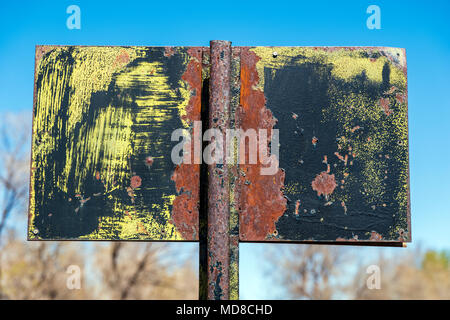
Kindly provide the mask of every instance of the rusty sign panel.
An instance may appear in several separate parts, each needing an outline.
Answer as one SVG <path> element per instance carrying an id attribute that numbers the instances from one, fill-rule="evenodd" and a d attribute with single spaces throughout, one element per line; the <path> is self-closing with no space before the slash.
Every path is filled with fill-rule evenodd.
<path id="1" fill-rule="evenodd" d="M 408 156 L 407 97 L 406 58 L 404 49 L 377 47 L 241 47 L 241 78 L 240 109 L 237 116 L 242 129 L 254 128 L 279 129 L 279 171 L 274 175 L 260 175 L 261 164 L 240 165 L 240 241 L 286 241 L 339 242 L 348 241 L 390 243 L 410 241 L 409 171 Z"/>
<path id="2" fill-rule="evenodd" d="M 192 131 L 192 121 L 200 120 L 202 76 L 202 47 L 96 47 L 63 46 L 37 46 L 36 56 L 29 222 L 28 239 L 143 240 L 198 240 L 199 172 L 200 166 L 196 164 L 183 164 L 175 166 L 171 160 L 171 149 L 176 142 L 171 142 L 171 132 L 177 128 L 185 128 Z"/>
<path id="3" fill-rule="evenodd" d="M 205 227 L 203 238 L 208 248 L 223 245 L 225 261 L 237 261 L 239 241 L 301 241 L 345 243 L 400 243 L 411 241 L 410 227 L 406 60 L 404 49 L 377 47 L 231 47 L 230 43 L 212 59 L 208 58 L 215 53 L 207 47 L 101 47 L 37 46 L 36 58 L 29 224 L 29 239 L 142 240 L 199 240 L 199 224 Z M 194 121 L 203 121 L 203 131 L 213 127 L 224 133 L 228 128 L 240 130 L 279 129 L 279 168 L 274 174 L 261 175 L 262 164 L 231 163 L 209 165 L 201 178 L 200 164 L 174 165 L 170 158 L 172 149 L 179 141 L 171 142 L 171 133 L 179 127 L 194 132 Z M 199 213 L 207 210 L 208 219 L 199 222 Z M 227 229 L 230 234 L 216 242 Z M 200 193 L 204 196 L 202 209 Z"/>

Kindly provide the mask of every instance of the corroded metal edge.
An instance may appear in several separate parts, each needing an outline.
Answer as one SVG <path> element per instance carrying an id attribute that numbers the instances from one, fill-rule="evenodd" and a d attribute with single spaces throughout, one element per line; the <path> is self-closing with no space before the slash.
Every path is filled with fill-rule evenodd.
<path id="1" fill-rule="evenodd" d="M 230 281 L 229 288 L 230 292 L 229 297 L 230 300 L 239 300 L 239 208 L 240 184 L 238 183 L 239 175 L 239 162 L 235 159 L 234 163 L 229 163 L 228 166 L 229 170 L 230 196 L 230 273 Z M 233 47 L 232 50 L 231 73 L 231 90 L 230 113 L 230 129 L 239 129 L 239 124 L 238 120 L 236 117 L 236 111 L 239 107 L 240 95 L 240 47 Z M 233 140 L 231 145 L 232 145 L 233 152 L 237 152 L 239 147 L 237 141 Z"/>
<path id="2" fill-rule="evenodd" d="M 242 243 L 265 243 L 276 244 L 274 243 L 283 244 L 295 244 L 318 245 L 326 245 L 349 246 L 386 247 L 406 247 L 407 242 L 397 241 L 381 241 L 359 240 L 350 239 L 346 240 L 345 239 L 338 241 L 324 241 L 312 240 L 308 241 L 308 240 L 303 241 L 289 240 L 283 240 L 277 239 L 275 240 L 248 241 L 239 240 Z"/>
<path id="3" fill-rule="evenodd" d="M 178 194 L 173 203 L 171 220 L 185 240 L 198 240 L 199 227 L 200 171 L 200 166 L 196 160 L 193 164 L 181 164 L 176 167 L 171 178 L 175 182 L 176 190 Z M 202 47 L 192 47 L 187 50 L 190 59 L 184 73 L 180 78 L 188 84 L 191 95 L 186 110 L 186 114 L 182 120 L 186 120 L 190 127 L 191 136 L 195 134 L 193 123 L 201 120 L 201 102 L 202 80 Z M 165 47 L 165 56 L 169 57 L 174 54 L 174 47 Z M 194 143 L 191 143 L 191 152 L 195 157 Z"/>
<path id="4" fill-rule="evenodd" d="M 34 188 L 32 181 L 33 181 L 33 174 L 34 168 L 32 167 L 33 163 L 33 151 L 32 153 L 34 142 L 33 135 L 35 124 L 34 118 L 35 118 L 36 97 L 37 93 L 37 83 L 36 85 L 37 77 L 37 72 L 42 58 L 47 52 L 56 47 L 52 45 L 35 45 L 35 61 L 34 65 L 33 88 L 33 98 L 32 113 L 31 137 L 31 142 L 29 170 L 29 185 L 28 200 L 27 223 L 27 241 L 35 240 L 30 238 L 30 224 L 32 217 L 31 202 L 32 188 Z"/>
<path id="5" fill-rule="evenodd" d="M 260 171 L 263 166 L 259 158 L 257 164 L 244 164 L 240 165 L 240 173 L 239 184 L 241 185 L 240 194 L 240 240 L 260 241 L 265 240 L 268 234 L 275 234 L 277 232 L 275 224 L 278 219 L 285 212 L 287 201 L 282 192 L 285 175 L 283 169 L 278 169 L 274 175 L 261 175 Z M 239 120 L 239 127 L 245 131 L 251 129 L 257 130 L 265 128 L 268 132 L 268 139 L 270 139 L 276 120 L 270 110 L 266 108 L 266 99 L 263 91 L 258 89 L 259 77 L 256 65 L 260 58 L 255 53 L 251 51 L 251 47 L 241 47 L 241 80 L 240 105 L 236 116 Z M 247 158 L 247 149 L 245 154 L 240 156 Z"/>
<path id="6" fill-rule="evenodd" d="M 403 67 L 403 71 L 406 79 L 404 97 L 405 95 L 405 101 L 407 110 L 406 114 L 406 118 L 407 124 L 406 122 L 408 133 L 407 137 L 408 161 L 408 173 L 407 204 L 407 215 L 408 237 L 408 242 L 412 242 L 412 238 L 411 215 L 411 188 L 410 183 L 411 179 L 410 172 L 410 159 L 409 154 L 410 146 L 409 137 L 410 139 L 409 130 L 409 110 L 408 97 L 409 99 L 408 90 L 408 85 L 407 66 L 406 51 L 403 47 L 401 50 L 403 54 L 404 63 Z"/>

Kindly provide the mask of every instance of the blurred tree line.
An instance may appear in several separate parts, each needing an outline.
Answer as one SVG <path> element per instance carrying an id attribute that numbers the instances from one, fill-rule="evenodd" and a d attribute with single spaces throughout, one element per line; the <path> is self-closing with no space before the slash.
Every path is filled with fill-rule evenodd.
<path id="1" fill-rule="evenodd" d="M 270 268 L 270 274 L 275 275 L 273 279 L 283 287 L 288 298 L 295 299 L 384 299 L 390 300 L 408 299 L 450 299 L 450 252 L 429 250 L 423 251 L 420 247 L 411 249 L 397 248 L 370 248 L 339 246 L 300 245 L 288 245 L 282 250 L 273 251 L 269 254 Z M 370 267 L 374 267 L 378 270 L 379 280 L 378 289 L 367 284 L 377 275 Z M 377 250 L 375 254 L 367 254 L 369 250 Z"/>
<path id="2" fill-rule="evenodd" d="M 24 237 L 27 221 L 30 137 L 30 114 L 4 114 L 0 120 L 0 299 L 198 299 L 197 252 L 178 243 L 112 242 L 27 242 Z M 357 250 L 344 246 L 292 245 L 278 245 L 275 250 L 268 250 L 269 276 L 284 291 L 283 298 L 300 299 L 450 299 L 450 252 L 395 249 L 395 254 L 387 257 L 381 249 L 378 255 L 365 261 Z M 368 274 L 366 267 L 370 265 L 377 265 L 380 271 L 380 289 L 369 289 L 367 285 Z M 81 272 L 80 289 L 69 289 L 68 282 L 72 274 L 68 273 L 69 266 L 77 266 Z"/>

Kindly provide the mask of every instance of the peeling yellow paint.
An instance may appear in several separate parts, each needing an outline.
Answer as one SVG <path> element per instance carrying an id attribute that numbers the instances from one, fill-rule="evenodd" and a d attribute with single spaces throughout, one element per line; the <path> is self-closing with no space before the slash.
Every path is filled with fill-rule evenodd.
<path id="1" fill-rule="evenodd" d="M 391 63 L 389 56 L 397 56 L 399 61 L 399 65 L 403 66 L 405 59 L 403 50 L 398 48 L 363 48 L 351 50 L 337 47 L 332 49 L 325 47 L 321 48 L 307 47 L 257 47 L 250 49 L 262 59 L 257 64 L 259 78 L 264 80 L 264 67 L 277 68 L 293 63 L 320 62 L 320 63 L 329 64 L 333 67 L 331 72 L 333 76 L 340 78 L 344 80 L 348 80 L 364 72 L 368 79 L 378 83 L 382 82 L 382 76 L 381 71 L 385 63 Z M 390 78 L 393 85 L 401 87 L 406 85 L 406 79 L 401 68 L 392 68 Z M 362 53 L 366 53 L 371 50 L 375 51 L 383 50 L 388 56 L 381 56 L 377 58 L 371 59 L 361 56 Z M 273 57 L 273 52 L 277 52 L 277 58 Z M 263 80 L 259 84 L 259 88 L 262 89 Z"/>
<path id="2" fill-rule="evenodd" d="M 124 190 L 128 188 L 133 171 L 129 162 L 131 155 L 144 151 L 146 144 L 161 144 L 161 140 L 151 141 L 151 136 L 145 129 L 150 119 L 154 126 L 152 130 L 158 130 L 157 124 L 170 120 L 173 116 L 172 109 L 176 109 L 180 118 L 186 114 L 185 108 L 188 104 L 191 93 L 186 83 L 180 79 L 178 93 L 169 84 L 168 75 L 161 62 L 147 60 L 134 63 L 137 59 L 143 57 L 147 49 L 136 47 L 53 47 L 37 62 L 36 75 L 42 77 L 41 85 L 35 96 L 36 105 L 33 123 L 32 168 L 41 167 L 50 168 L 56 164 L 48 163 L 47 155 L 56 148 L 57 139 L 52 134 L 55 128 L 67 137 L 64 169 L 54 182 L 55 189 L 67 194 L 68 182 L 77 185 L 76 193 L 81 193 L 83 184 L 87 180 L 97 178 L 91 172 L 96 172 L 105 189 L 104 195 L 113 202 L 113 215 L 99 218 L 98 230 L 78 238 L 91 240 L 114 239 L 182 240 L 181 235 L 170 221 L 171 207 L 176 195 L 163 193 L 163 205 L 155 204 L 150 208 L 166 222 L 162 224 L 153 218 L 151 212 L 142 212 L 134 205 L 122 203 L 114 198 L 111 192 L 119 189 Z M 117 96 L 116 105 L 110 100 L 95 117 L 94 123 L 83 122 L 83 116 L 90 112 L 91 100 L 97 92 L 106 91 L 112 84 L 116 91 L 125 93 Z M 40 235 L 35 226 L 36 192 L 51 198 L 54 190 L 43 190 L 43 182 L 40 186 L 32 183 L 30 193 L 30 208 L 29 235 L 30 239 L 39 239 Z M 75 143 L 71 136 L 76 127 L 85 133 L 84 143 Z M 127 90 L 137 84 L 143 87 L 132 98 L 126 94 Z M 66 121 L 59 115 L 64 107 L 64 103 L 68 104 Z M 133 103 L 137 106 L 133 112 L 120 106 Z M 31 182 L 36 180 L 35 170 L 31 171 Z M 62 58 L 65 54 L 74 60 L 69 62 Z M 76 174 L 71 179 L 70 174 L 74 167 Z M 185 63 L 189 60 L 188 55 L 184 53 Z M 172 161 L 169 159 L 159 159 L 159 161 Z"/>

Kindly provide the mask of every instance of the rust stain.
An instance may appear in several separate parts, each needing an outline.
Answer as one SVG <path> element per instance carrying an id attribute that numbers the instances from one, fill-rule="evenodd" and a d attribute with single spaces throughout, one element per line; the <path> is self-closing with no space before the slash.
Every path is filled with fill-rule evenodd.
<path id="1" fill-rule="evenodd" d="M 336 152 L 334 153 L 336 157 L 338 157 L 339 160 L 343 161 L 345 166 L 347 165 L 348 160 L 348 156 L 346 153 L 345 157 L 340 154 L 338 153 L 340 152 Z M 340 147 L 339 145 L 339 149 L 341 149 Z"/>
<path id="2" fill-rule="evenodd" d="M 398 89 L 394 86 L 392 86 L 389 90 L 384 93 L 387 94 L 391 94 L 397 90 Z"/>
<path id="3" fill-rule="evenodd" d="M 194 47 L 187 50 L 190 57 L 190 61 L 187 66 L 186 70 L 181 78 L 190 86 L 191 96 L 188 104 L 186 107 L 186 116 L 183 117 L 183 120 L 185 120 L 190 124 L 194 121 L 201 121 L 201 99 L 202 77 L 202 52 L 201 48 Z"/>
<path id="4" fill-rule="evenodd" d="M 145 164 L 149 169 L 153 164 L 154 160 L 153 157 L 149 156 L 148 157 L 147 156 L 145 160 Z"/>
<path id="5" fill-rule="evenodd" d="M 339 237 L 335 240 L 338 242 L 358 242 L 358 236 L 356 235 L 354 235 L 353 238 L 348 239 L 340 237 Z"/>
<path id="6" fill-rule="evenodd" d="M 408 240 L 407 233 L 403 230 L 405 229 L 400 229 L 398 232 L 399 235 L 398 240 L 404 242 L 402 241 L 406 241 Z"/>
<path id="7" fill-rule="evenodd" d="M 259 160 L 256 164 L 249 165 L 245 164 L 241 165 L 241 170 L 246 175 L 240 177 L 241 192 L 240 199 L 241 206 L 240 223 L 240 239 L 254 241 L 263 240 L 277 232 L 275 222 L 282 216 L 286 209 L 287 201 L 282 192 L 285 175 L 283 170 L 279 169 L 275 175 L 261 175 L 260 170 L 263 166 Z M 260 59 L 250 48 L 241 47 L 241 84 L 240 105 L 237 116 L 242 129 L 244 130 L 253 129 L 267 129 L 269 138 L 276 122 L 270 110 L 265 107 L 266 99 L 263 92 L 255 87 L 259 81 L 256 64 Z M 251 183 L 245 184 L 246 180 Z"/>
<path id="8" fill-rule="evenodd" d="M 176 190 L 178 194 L 173 202 L 172 215 L 171 221 L 186 240 L 198 240 L 199 202 L 200 174 L 200 166 L 197 164 L 186 164 L 182 163 L 176 167 L 171 178 L 175 183 Z M 194 121 L 199 121 L 201 114 L 201 102 L 202 70 L 201 66 L 202 56 L 202 52 L 201 48 L 193 47 L 188 50 L 190 60 L 181 79 L 188 84 L 191 94 L 190 100 L 186 108 L 186 114 L 185 119 L 190 125 Z M 194 154 L 194 145 L 192 142 L 191 147 L 191 154 Z"/>
<path id="9" fill-rule="evenodd" d="M 383 240 L 382 236 L 378 233 L 374 231 L 373 232 L 372 230 L 371 235 L 369 240 L 376 241 L 378 241 Z"/>
<path id="10" fill-rule="evenodd" d="M 132 177 L 130 183 L 130 187 L 133 189 L 135 189 L 141 186 L 142 182 L 142 179 L 138 176 L 136 175 Z"/>
<path id="11" fill-rule="evenodd" d="M 297 200 L 295 206 L 295 214 L 298 215 L 299 213 L 300 200 Z"/>
<path id="12" fill-rule="evenodd" d="M 165 48 L 164 56 L 166 57 L 170 57 L 174 55 L 174 48 L 172 47 L 165 47 Z"/>
<path id="13" fill-rule="evenodd" d="M 315 46 L 311 49 L 317 50 L 329 52 L 333 52 L 343 50 L 354 51 L 359 49 L 362 47 L 350 47 L 346 46 L 332 47 L 326 47 L 328 46 L 320 47 Z M 376 50 L 376 47 L 372 47 L 375 48 Z M 369 48 L 368 46 L 367 48 Z"/>
<path id="14" fill-rule="evenodd" d="M 128 53 L 124 50 L 122 50 L 116 58 L 115 62 L 114 63 L 115 67 L 117 65 L 123 65 L 127 64 L 130 60 L 130 57 Z"/>
<path id="15" fill-rule="evenodd" d="M 43 56 L 48 52 L 58 47 L 59 46 L 45 45 L 37 45 L 35 48 L 35 77 L 39 66 L 39 64 Z M 35 82 L 36 84 L 36 80 L 35 78 Z"/>
<path id="16" fill-rule="evenodd" d="M 380 102 L 380 105 L 386 115 L 388 116 L 392 114 L 392 111 L 389 106 L 389 99 L 387 98 L 381 98 L 379 102 Z"/>
<path id="17" fill-rule="evenodd" d="M 144 234 L 148 234 L 146 235 L 150 234 L 145 227 L 141 222 L 138 222 L 136 229 L 137 229 L 137 232 Z"/>
<path id="18" fill-rule="evenodd" d="M 127 190 L 126 188 L 128 196 L 131 198 L 131 201 L 134 205 L 135 201 L 135 195 L 133 189 L 134 188 L 128 187 L 127 186 Z"/>
<path id="19" fill-rule="evenodd" d="M 404 94 L 399 94 L 397 93 L 395 97 L 397 101 L 397 102 L 402 103 L 406 100 L 406 98 Z"/>
<path id="20" fill-rule="evenodd" d="M 311 184 L 314 191 L 316 191 L 318 196 L 324 195 L 326 198 L 333 192 L 337 185 L 336 183 L 334 174 L 328 174 L 328 173 L 324 171 L 317 175 Z"/>
<path id="21" fill-rule="evenodd" d="M 347 213 L 347 207 L 344 201 L 342 201 L 341 204 L 342 208 L 343 206 L 344 212 L 346 215 Z"/>

